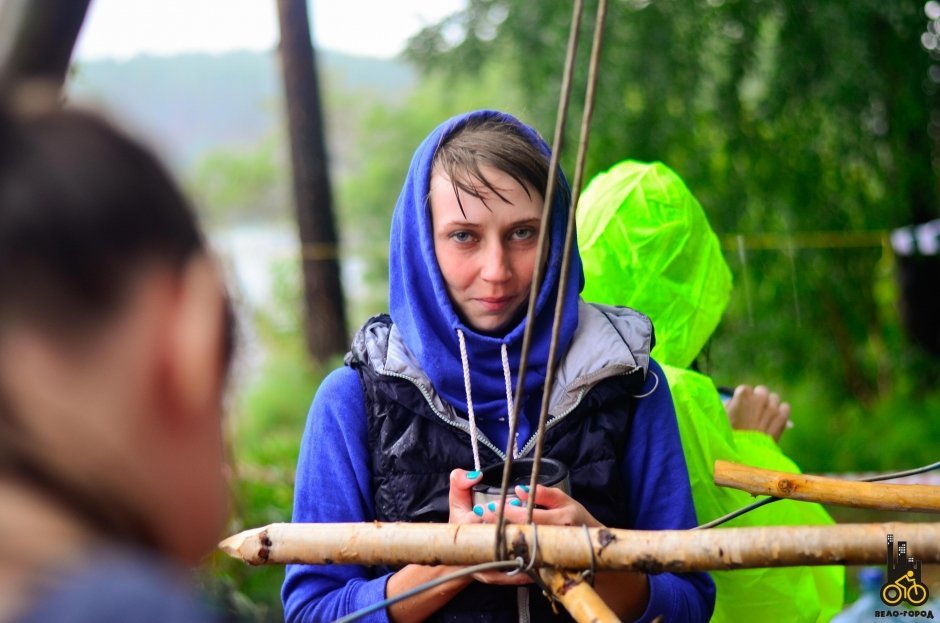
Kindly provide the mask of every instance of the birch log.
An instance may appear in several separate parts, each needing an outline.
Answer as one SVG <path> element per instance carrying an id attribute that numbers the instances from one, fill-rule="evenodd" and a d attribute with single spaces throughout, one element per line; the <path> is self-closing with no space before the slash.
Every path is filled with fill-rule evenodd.
<path id="1" fill-rule="evenodd" d="M 861 508 L 901 511 L 940 513 L 940 486 L 860 482 L 831 478 L 773 471 L 724 461 L 715 461 L 714 484 L 742 490 L 755 495 L 766 495 L 783 498 Z"/>
<path id="2" fill-rule="evenodd" d="M 541 569 L 539 572 L 542 580 L 549 589 L 554 597 L 562 604 L 574 620 L 578 622 L 601 623 L 620 623 L 620 619 L 607 605 L 594 590 L 582 577 L 569 571 L 549 569 Z"/>
<path id="3" fill-rule="evenodd" d="M 886 536 L 893 533 L 896 540 L 907 540 L 909 554 L 926 563 L 940 563 L 940 523 L 890 523 L 805 526 L 728 528 L 690 531 L 640 531 L 600 528 L 588 529 L 597 570 L 633 570 L 647 573 L 831 564 L 884 564 L 886 557 Z M 472 565 L 493 560 L 494 525 L 374 523 L 349 524 L 273 524 L 239 533 L 223 541 L 219 546 L 230 555 L 251 564 L 333 564 L 386 565 L 425 564 Z M 584 527 L 538 526 L 538 549 L 534 565 L 580 570 L 592 567 Z M 510 524 L 505 528 L 509 557 L 520 556 L 529 562 L 533 526 Z"/>

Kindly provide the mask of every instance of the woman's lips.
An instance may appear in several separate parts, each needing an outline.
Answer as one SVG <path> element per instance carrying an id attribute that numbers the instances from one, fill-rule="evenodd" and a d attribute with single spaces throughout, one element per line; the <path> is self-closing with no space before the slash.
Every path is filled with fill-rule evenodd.
<path id="1" fill-rule="evenodd" d="M 489 312 L 497 312 L 502 311 L 508 307 L 515 298 L 510 296 L 506 296 L 504 297 L 487 297 L 475 299 L 480 303 L 483 308 Z"/>

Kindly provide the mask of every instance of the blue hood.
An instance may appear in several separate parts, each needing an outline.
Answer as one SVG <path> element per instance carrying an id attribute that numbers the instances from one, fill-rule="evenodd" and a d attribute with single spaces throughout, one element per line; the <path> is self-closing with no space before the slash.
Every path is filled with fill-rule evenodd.
<path id="1" fill-rule="evenodd" d="M 415 153 L 393 215 L 390 240 L 390 315 L 408 348 L 417 359 L 438 393 L 454 407 L 465 414 L 467 409 L 457 330 L 465 334 L 471 376 L 472 400 L 477 419 L 485 424 L 507 416 L 506 392 L 501 357 L 501 344 L 507 345 L 514 392 L 516 387 L 525 323 L 524 318 L 500 336 L 481 334 L 461 322 L 450 301 L 435 255 L 428 197 L 433 158 L 441 142 L 472 118 L 494 118 L 516 125 L 548 157 L 551 150 L 536 131 L 508 114 L 484 110 L 457 116 L 441 124 L 424 140 Z M 569 208 L 567 183 L 562 175 L 562 188 L 557 191 L 550 222 L 550 248 L 547 269 L 537 299 L 535 323 L 525 382 L 525 399 L 519 432 L 523 442 L 527 435 L 526 421 L 536 422 L 547 367 L 554 310 L 559 284 L 565 225 Z M 576 248 L 572 254 L 557 353 L 565 353 L 577 326 L 577 303 L 583 280 L 581 260 Z M 491 439 L 502 448 L 504 439 Z"/>

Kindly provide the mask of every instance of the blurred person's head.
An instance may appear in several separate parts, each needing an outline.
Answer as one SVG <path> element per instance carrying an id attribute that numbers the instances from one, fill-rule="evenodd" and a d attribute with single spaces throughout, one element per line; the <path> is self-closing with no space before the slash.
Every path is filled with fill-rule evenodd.
<path id="1" fill-rule="evenodd" d="M 224 381 L 231 350 L 231 315 L 220 278 L 188 202 L 150 152 L 93 114 L 60 110 L 41 95 L 31 97 L 25 92 L 0 107 L 0 498 L 25 495 L 23 504 L 0 503 L 0 524 L 33 507 L 52 508 L 75 523 L 83 539 L 105 539 L 156 550 L 184 562 L 195 562 L 211 549 L 222 527 L 227 509 L 220 416 Z"/>
<path id="2" fill-rule="evenodd" d="M 656 328 L 656 345 L 651 353 L 660 363 L 681 368 L 687 368 L 700 353 L 717 326 L 728 303 L 732 286 L 731 272 L 722 254 L 720 243 L 698 201 L 676 173 L 662 163 L 648 163 L 625 160 L 594 177 L 581 195 L 576 213 L 578 242 L 587 282 L 581 296 L 590 301 L 631 307 L 649 316 Z"/>

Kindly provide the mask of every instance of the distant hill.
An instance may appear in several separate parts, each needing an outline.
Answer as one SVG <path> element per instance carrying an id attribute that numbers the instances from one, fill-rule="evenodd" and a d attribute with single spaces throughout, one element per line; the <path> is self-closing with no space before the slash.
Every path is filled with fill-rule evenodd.
<path id="1" fill-rule="evenodd" d="M 189 54 L 170 56 L 139 56 L 126 61 L 100 61 L 81 63 L 74 67 L 68 86 L 68 96 L 74 102 L 94 105 L 103 109 L 157 148 L 177 171 L 184 171 L 206 153 L 214 150 L 248 148 L 281 129 L 283 116 L 281 77 L 275 52 L 233 52 L 221 55 Z M 359 102 L 360 106 L 377 101 L 400 101 L 416 82 L 415 72 L 404 62 L 352 56 L 320 50 L 318 56 L 332 151 L 342 159 L 343 129 L 351 126 L 349 102 Z"/>

